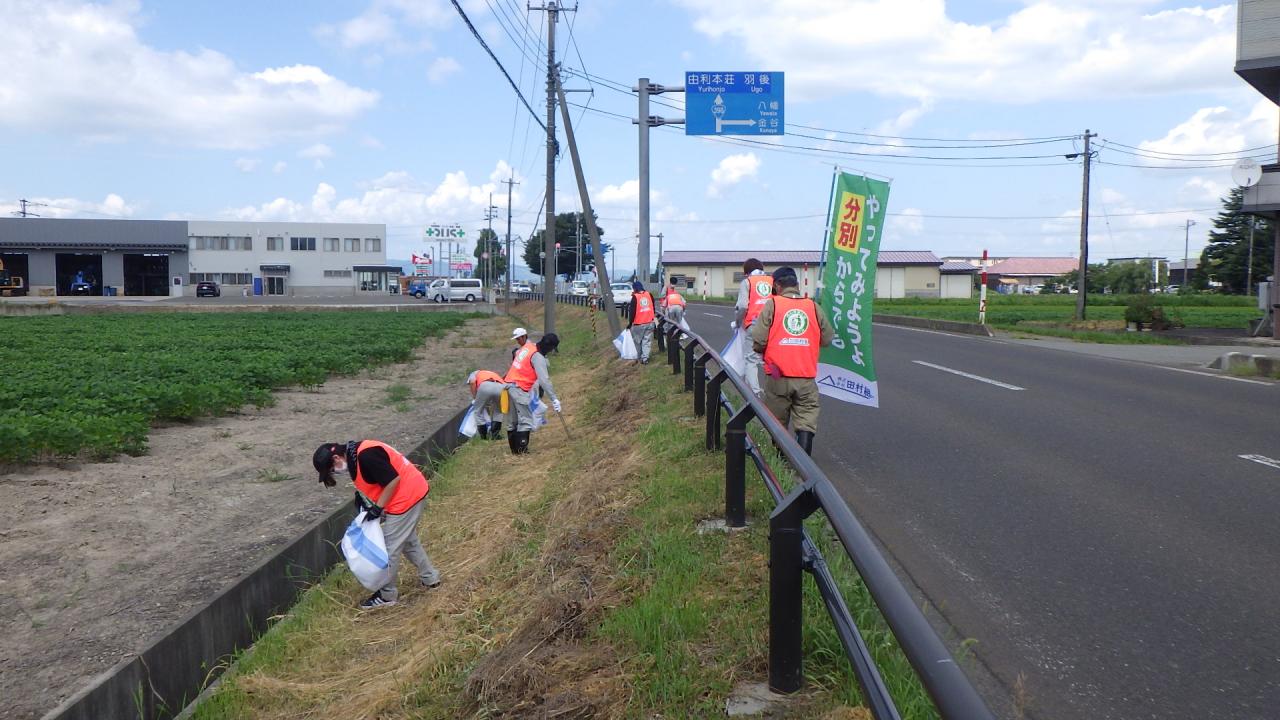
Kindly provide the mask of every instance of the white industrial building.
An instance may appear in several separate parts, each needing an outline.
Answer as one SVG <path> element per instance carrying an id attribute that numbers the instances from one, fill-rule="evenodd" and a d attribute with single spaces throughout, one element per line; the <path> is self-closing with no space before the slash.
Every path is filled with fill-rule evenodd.
<path id="1" fill-rule="evenodd" d="M 363 293 L 386 293 L 398 290 L 399 267 L 386 265 L 386 226 L 382 224 L 352 224 L 232 221 L 187 221 L 189 275 L 188 294 L 193 293 L 195 284 L 204 281 L 218 282 L 225 294 L 305 296 L 357 295 Z"/>

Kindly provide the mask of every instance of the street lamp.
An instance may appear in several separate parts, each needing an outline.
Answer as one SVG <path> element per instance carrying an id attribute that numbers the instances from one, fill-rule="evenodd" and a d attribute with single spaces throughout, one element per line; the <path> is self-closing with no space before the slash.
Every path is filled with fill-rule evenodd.
<path id="1" fill-rule="evenodd" d="M 1181 290 L 1184 294 L 1188 291 L 1189 281 L 1189 228 L 1197 223 L 1193 220 L 1188 219 L 1185 224 L 1184 245 L 1184 262 L 1182 283 Z"/>

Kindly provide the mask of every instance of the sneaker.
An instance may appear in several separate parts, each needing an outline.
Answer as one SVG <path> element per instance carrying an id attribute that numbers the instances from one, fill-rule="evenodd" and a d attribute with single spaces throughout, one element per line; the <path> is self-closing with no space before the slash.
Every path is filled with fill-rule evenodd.
<path id="1" fill-rule="evenodd" d="M 438 579 L 433 582 L 429 582 L 425 580 L 421 580 L 421 585 L 426 588 L 430 589 L 434 589 L 439 587 L 442 582 Z"/>
<path id="2" fill-rule="evenodd" d="M 373 594 L 359 605 L 359 610 L 370 610 L 383 607 L 388 607 L 396 604 L 397 600 L 387 600 L 382 597 L 380 591 Z"/>

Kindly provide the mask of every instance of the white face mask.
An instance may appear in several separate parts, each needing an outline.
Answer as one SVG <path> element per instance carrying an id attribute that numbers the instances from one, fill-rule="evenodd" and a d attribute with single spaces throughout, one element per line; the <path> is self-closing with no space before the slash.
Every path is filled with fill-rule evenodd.
<path id="1" fill-rule="evenodd" d="M 347 463 L 345 458 L 335 458 L 332 467 L 333 474 L 347 473 L 348 471 Z"/>

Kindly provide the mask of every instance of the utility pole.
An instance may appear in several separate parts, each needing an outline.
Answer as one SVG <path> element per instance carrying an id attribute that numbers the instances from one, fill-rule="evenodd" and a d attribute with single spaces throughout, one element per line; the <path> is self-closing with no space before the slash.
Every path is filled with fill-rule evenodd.
<path id="1" fill-rule="evenodd" d="M 1249 235 L 1249 244 L 1247 264 L 1246 297 L 1252 297 L 1252 289 L 1253 281 L 1252 281 L 1254 242 L 1254 234 L 1256 222 L 1256 217 L 1250 214 L 1249 219 L 1250 226 Z"/>
<path id="2" fill-rule="evenodd" d="M 514 180 L 514 174 L 512 170 L 511 177 L 503 183 L 508 185 L 508 192 L 506 246 L 506 287 L 504 291 L 506 310 L 509 315 L 511 309 L 512 268 L 514 263 L 512 243 L 512 190 L 514 185 L 520 184 Z"/>
<path id="3" fill-rule="evenodd" d="M 668 87 L 650 82 L 648 78 L 643 77 L 638 79 L 637 84 L 633 89 L 638 95 L 638 117 L 632 121 L 639 126 L 639 220 L 636 276 L 647 288 L 651 283 L 649 270 L 650 208 L 650 169 L 649 157 L 650 153 L 649 134 L 650 128 L 668 124 L 682 124 L 686 121 L 682 118 L 669 120 L 661 117 L 651 116 L 649 109 L 649 96 L 666 92 L 685 92 L 684 85 Z"/>
<path id="4" fill-rule="evenodd" d="M 1181 288 L 1181 292 L 1185 294 L 1190 291 L 1189 243 L 1189 228 L 1197 223 L 1193 220 L 1189 219 L 1185 221 L 1184 238 L 1184 265 L 1183 282 Z"/>
<path id="5" fill-rule="evenodd" d="M 576 245 L 575 268 L 575 274 L 574 279 L 577 280 L 582 272 L 582 249 L 581 224 L 582 216 L 580 212 L 576 220 Z"/>
<path id="6" fill-rule="evenodd" d="M 659 288 L 660 290 L 665 288 L 666 283 L 665 282 L 662 259 L 664 234 L 661 232 L 657 234 L 659 248 L 658 246 L 659 253 L 656 267 L 657 269 L 657 277 Z"/>
<path id="7" fill-rule="evenodd" d="M 1086 129 L 1084 136 L 1084 148 L 1083 153 L 1075 153 L 1064 156 L 1069 159 L 1083 156 L 1083 173 L 1080 242 L 1080 253 L 1078 271 L 1078 293 L 1076 309 L 1076 320 L 1082 321 L 1086 318 L 1087 292 L 1088 238 L 1090 178 L 1090 168 L 1093 155 L 1091 148 L 1091 138 L 1098 136 Z"/>
<path id="8" fill-rule="evenodd" d="M 26 199 L 19 199 L 20 210 L 11 212 L 11 214 L 18 217 L 41 217 L 41 215 L 31 212 L 27 209 L 30 207 L 46 207 L 47 205 L 43 203 L 32 202 Z"/>
<path id="9" fill-rule="evenodd" d="M 547 123 L 545 219 L 543 248 L 544 258 L 543 268 L 544 288 L 544 333 L 555 332 L 555 285 L 557 265 L 557 257 L 555 245 L 556 224 L 555 215 L 555 164 L 558 148 L 555 131 L 555 116 L 558 67 L 555 58 L 555 31 L 559 13 L 562 9 L 557 0 L 549 0 L 542 7 L 529 6 L 530 10 L 541 10 L 547 12 Z"/>
<path id="10" fill-rule="evenodd" d="M 492 193 L 490 193 L 488 206 L 485 213 L 485 218 L 488 223 L 488 231 L 485 236 L 479 262 L 485 262 L 485 267 L 482 276 L 482 281 L 489 290 L 493 290 L 493 263 L 495 254 L 493 238 L 492 223 L 497 214 L 497 206 L 492 205 Z"/>

